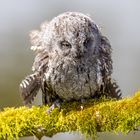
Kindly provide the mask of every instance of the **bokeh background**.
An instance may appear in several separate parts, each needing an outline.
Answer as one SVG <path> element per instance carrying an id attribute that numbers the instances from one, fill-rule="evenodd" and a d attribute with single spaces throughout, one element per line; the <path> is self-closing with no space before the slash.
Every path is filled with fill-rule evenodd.
<path id="1" fill-rule="evenodd" d="M 140 20 L 140 1 L 138 0 L 83 0 L 41 0 L 25 0 L 21 1 L 17 0 L 0 0 L 0 109 L 13 106 L 17 107 L 23 104 L 20 97 L 18 88 L 20 82 L 27 74 L 31 73 L 31 68 L 33 61 L 34 55 L 32 51 L 30 51 L 29 31 L 35 29 L 39 29 L 40 24 L 45 21 L 48 20 L 48 21 L 59 14 L 68 11 L 76 11 L 88 14 L 93 18 L 95 22 L 101 29 L 102 34 L 108 37 L 112 45 L 113 51 L 113 60 L 114 71 L 113 76 L 118 82 L 123 93 L 123 97 L 129 96 L 133 95 L 135 91 L 139 90 L 140 86 Z M 121 134 L 117 135 L 107 133 L 99 134 L 98 140 L 112 139 L 133 140 L 131 139 L 139 140 L 140 134 L 137 132 L 134 136 L 133 132 L 126 136 Z M 59 134 L 50 139 L 54 140 L 59 139 L 83 140 L 83 136 L 76 134 L 74 135 L 66 133 L 67 134 Z M 22 138 L 22 139 L 27 140 L 28 138 Z M 33 139 L 33 137 L 29 138 Z"/>

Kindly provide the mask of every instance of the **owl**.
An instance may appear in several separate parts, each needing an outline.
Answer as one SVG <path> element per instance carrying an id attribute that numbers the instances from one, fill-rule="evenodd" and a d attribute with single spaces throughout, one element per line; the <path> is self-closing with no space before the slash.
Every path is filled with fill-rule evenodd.
<path id="1" fill-rule="evenodd" d="M 111 98 L 121 98 L 121 92 L 118 88 L 118 86 L 111 76 L 112 72 L 112 60 L 111 55 L 112 51 L 111 46 L 107 38 L 101 34 L 98 27 L 90 17 L 81 13 L 75 12 L 68 12 L 61 14 L 54 18 L 49 22 L 45 22 L 41 27 L 40 31 L 32 31 L 30 35 L 32 47 L 31 48 L 36 54 L 32 68 L 32 74 L 27 76 L 20 84 L 20 91 L 25 105 L 26 104 L 30 104 L 34 99 L 40 89 L 41 89 L 42 93 L 42 100 L 43 104 L 55 105 L 60 102 L 81 101 L 87 99 L 94 98 L 98 98 L 104 96 Z"/>

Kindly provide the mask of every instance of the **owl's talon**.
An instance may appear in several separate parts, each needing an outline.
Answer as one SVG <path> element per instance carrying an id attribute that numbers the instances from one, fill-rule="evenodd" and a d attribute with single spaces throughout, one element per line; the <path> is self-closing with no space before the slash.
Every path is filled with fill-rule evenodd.
<path id="1" fill-rule="evenodd" d="M 61 110 L 61 105 L 59 100 L 56 100 L 50 107 L 47 111 L 48 115 L 49 114 L 56 108 L 54 107 L 58 107 L 59 110 Z"/>

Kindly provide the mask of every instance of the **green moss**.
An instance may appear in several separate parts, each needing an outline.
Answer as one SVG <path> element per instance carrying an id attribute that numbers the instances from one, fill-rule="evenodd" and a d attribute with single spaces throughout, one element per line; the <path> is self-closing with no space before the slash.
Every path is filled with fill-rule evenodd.
<path id="1" fill-rule="evenodd" d="M 37 107 L 33 106 L 32 108 L 23 107 L 15 108 L 6 108 L 0 112 L 0 139 L 9 139 L 7 140 L 17 139 L 20 137 L 34 135 L 40 139 L 44 135 L 48 136 L 52 136 L 59 132 L 69 132 L 78 131 L 83 134 L 87 137 L 95 138 L 97 132 L 107 132 L 107 131 L 116 133 L 118 132 L 127 133 L 133 130 L 136 130 L 140 124 L 140 90 L 133 97 L 120 100 L 119 101 L 106 99 L 95 100 L 91 99 L 84 104 L 78 102 L 68 103 L 64 103 L 60 112 L 58 108 L 54 109 L 49 115 L 47 112 L 48 106 Z M 81 104 L 83 107 L 82 109 Z"/>

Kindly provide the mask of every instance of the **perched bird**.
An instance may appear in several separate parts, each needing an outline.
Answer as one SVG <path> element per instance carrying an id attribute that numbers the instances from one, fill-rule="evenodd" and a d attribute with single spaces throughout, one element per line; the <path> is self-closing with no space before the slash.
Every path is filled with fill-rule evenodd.
<path id="1" fill-rule="evenodd" d="M 42 96 L 43 104 L 55 105 L 60 102 L 66 102 L 75 100 L 80 101 L 84 99 L 93 98 L 98 98 L 103 95 L 112 98 L 121 98 L 121 93 L 115 81 L 111 78 L 112 70 L 112 64 L 111 53 L 112 51 L 111 46 L 107 38 L 103 36 L 94 22 L 90 17 L 81 13 L 75 12 L 66 12 L 54 18 L 49 22 L 42 24 L 40 31 L 32 31 L 30 35 L 32 44 L 31 49 L 36 52 L 36 54 L 32 69 L 33 73 L 25 78 L 20 85 L 20 90 L 25 104 L 31 103 L 36 95 L 41 88 L 42 92 Z"/>

